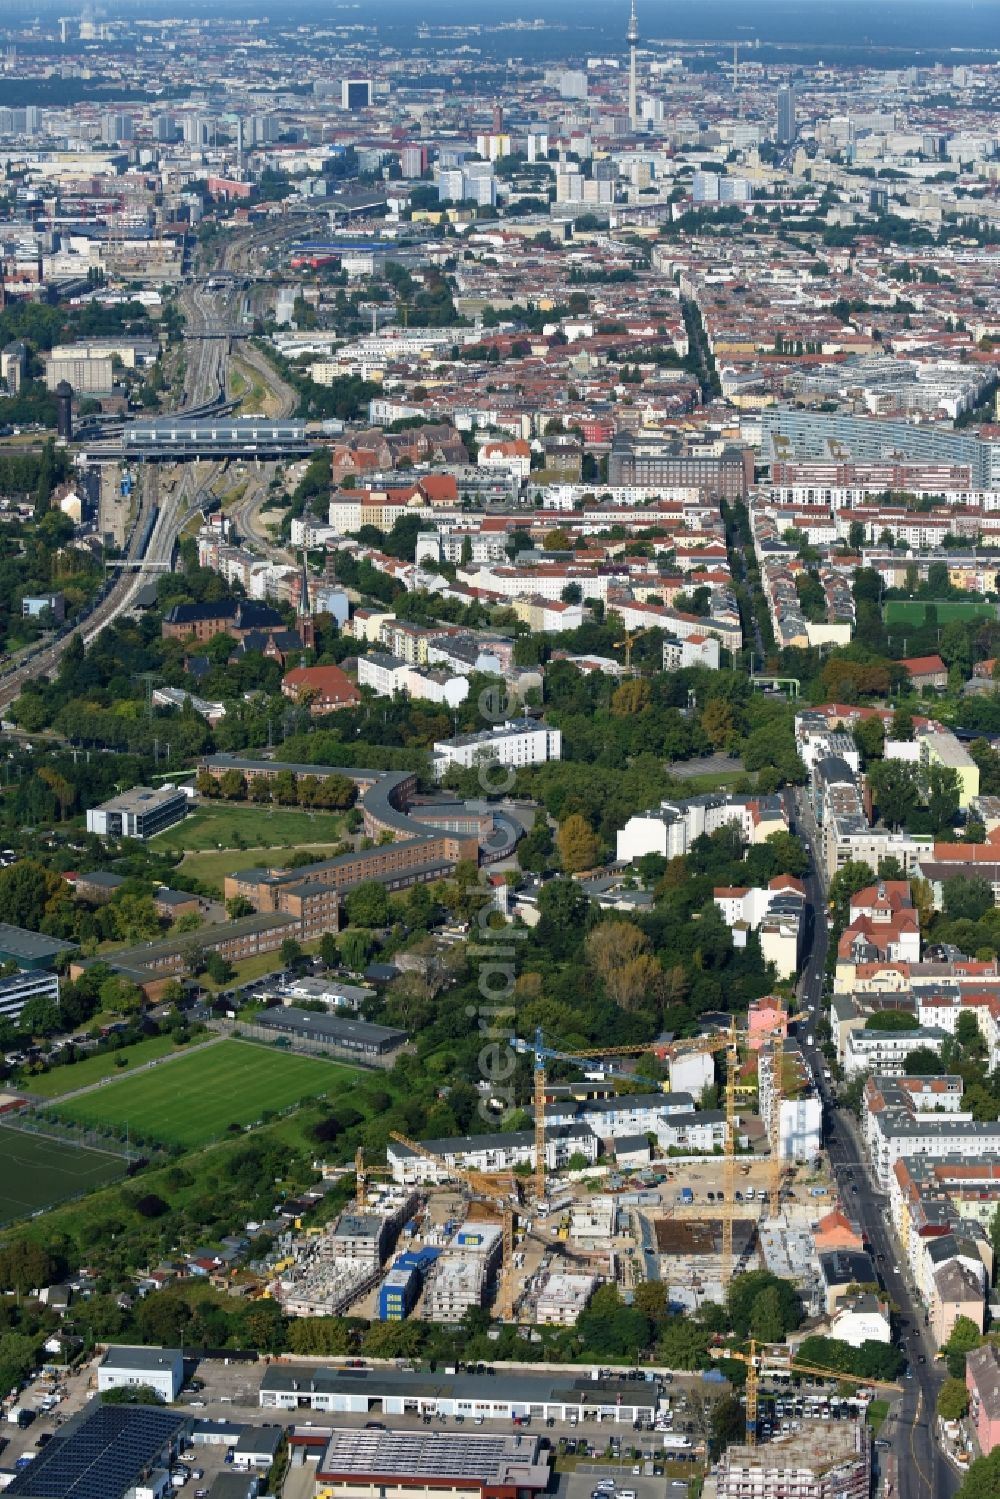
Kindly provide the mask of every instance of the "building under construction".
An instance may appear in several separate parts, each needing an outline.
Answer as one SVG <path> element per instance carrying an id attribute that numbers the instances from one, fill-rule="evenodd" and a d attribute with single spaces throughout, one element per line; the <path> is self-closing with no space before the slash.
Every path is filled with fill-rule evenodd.
<path id="1" fill-rule="evenodd" d="M 868 1429 L 864 1421 L 803 1421 L 801 1431 L 764 1445 L 731 1444 L 719 1460 L 716 1482 L 716 1499 L 869 1499 L 871 1476 L 871 1451 Z"/>
<path id="2" fill-rule="evenodd" d="M 723 1271 L 723 1221 L 719 1218 L 678 1218 L 658 1217 L 649 1220 L 659 1266 L 659 1277 L 666 1288 L 670 1305 L 693 1311 L 705 1301 L 724 1302 Z M 750 1269 L 758 1238 L 756 1221 L 748 1218 L 733 1218 L 733 1274 L 740 1274 Z"/>

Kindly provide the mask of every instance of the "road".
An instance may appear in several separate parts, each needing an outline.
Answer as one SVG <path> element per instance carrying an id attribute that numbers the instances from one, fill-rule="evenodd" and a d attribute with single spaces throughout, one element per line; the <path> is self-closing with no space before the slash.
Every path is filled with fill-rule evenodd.
<path id="1" fill-rule="evenodd" d="M 818 875 L 820 860 L 816 828 L 804 793 L 786 793 L 793 828 L 810 852 L 811 868 L 805 883 L 814 918 L 799 986 L 801 1010 L 808 1018 L 800 1027 L 800 1042 L 819 1083 L 824 1100 L 824 1139 L 840 1188 L 840 1197 L 848 1213 L 858 1221 L 886 1289 L 897 1310 L 898 1344 L 909 1360 L 909 1376 L 901 1381 L 902 1395 L 885 1430 L 895 1456 L 898 1479 L 898 1499 L 951 1499 L 961 1481 L 934 1438 L 936 1399 L 943 1376 L 933 1359 L 935 1350 L 925 1329 L 923 1302 L 903 1270 L 902 1252 L 889 1225 L 887 1200 L 871 1177 L 853 1115 L 839 1106 L 822 1075 L 826 1062 L 815 1041 L 818 1022 L 822 1018 L 824 979 L 828 942 L 825 889 Z"/>

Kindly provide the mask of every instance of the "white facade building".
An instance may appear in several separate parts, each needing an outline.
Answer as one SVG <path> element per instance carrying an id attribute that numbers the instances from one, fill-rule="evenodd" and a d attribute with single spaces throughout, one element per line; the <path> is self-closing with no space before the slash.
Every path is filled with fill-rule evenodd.
<path id="1" fill-rule="evenodd" d="M 453 739 L 434 742 L 433 755 L 435 774 L 439 779 L 453 765 L 465 769 L 491 761 L 514 769 L 561 759 L 561 731 L 528 719 L 508 721 L 498 728 L 459 736 Z"/>
<path id="2" fill-rule="evenodd" d="M 98 1392 L 104 1392 L 119 1388 L 147 1386 L 155 1390 L 164 1403 L 175 1401 L 183 1382 L 183 1357 L 180 1350 L 154 1347 L 111 1345 L 98 1367 Z"/>

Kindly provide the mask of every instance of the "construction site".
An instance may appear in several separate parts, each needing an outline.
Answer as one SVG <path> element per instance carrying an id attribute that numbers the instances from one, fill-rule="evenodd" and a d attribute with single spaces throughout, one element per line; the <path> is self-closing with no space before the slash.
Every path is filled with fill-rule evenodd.
<path id="1" fill-rule="evenodd" d="M 656 1057 L 669 1075 L 655 1080 L 624 1069 L 618 1060 L 652 1050 L 645 1046 L 581 1054 L 551 1049 L 540 1036 L 515 1044 L 532 1055 L 534 1067 L 534 1129 L 421 1142 L 393 1134 L 384 1166 L 369 1165 L 358 1152 L 355 1200 L 332 1226 L 297 1241 L 266 1288 L 290 1315 L 354 1315 L 391 1320 L 414 1316 L 433 1322 L 456 1324 L 472 1306 L 490 1308 L 496 1321 L 532 1325 L 572 1326 L 600 1284 L 616 1285 L 626 1302 L 642 1281 L 663 1283 L 668 1305 L 679 1312 L 722 1300 L 732 1275 L 760 1267 L 791 1277 L 818 1310 L 821 1290 L 813 1228 L 832 1203 L 819 1156 L 819 1115 L 803 1129 L 808 1076 L 785 1032 L 784 1014 L 771 1003 L 768 1030 L 735 1027 L 674 1044 Z M 714 1080 L 717 1060 L 723 1063 L 721 1086 L 725 1109 L 698 1109 L 694 1095 L 674 1083 Z M 551 1063 L 585 1074 L 579 1082 L 549 1080 Z"/>

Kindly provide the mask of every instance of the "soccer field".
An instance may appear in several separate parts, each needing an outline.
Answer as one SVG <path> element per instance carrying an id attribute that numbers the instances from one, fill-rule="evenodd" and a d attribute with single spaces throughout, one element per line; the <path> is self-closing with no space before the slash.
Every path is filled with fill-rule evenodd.
<path id="1" fill-rule="evenodd" d="M 106 1184 L 124 1175 L 126 1162 L 123 1157 L 30 1134 L 0 1125 L 0 1224 L 24 1217 L 84 1192 Z"/>
<path id="2" fill-rule="evenodd" d="M 278 1111 L 321 1093 L 342 1092 L 358 1075 L 355 1069 L 322 1059 L 295 1055 L 240 1040 L 227 1040 L 120 1080 L 115 1080 L 57 1108 L 59 1115 L 97 1127 L 128 1125 L 134 1136 L 195 1148 L 225 1134 L 230 1124 L 246 1125 L 258 1122 L 266 1111 Z"/>

